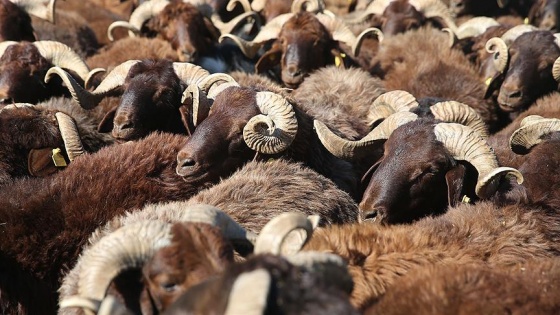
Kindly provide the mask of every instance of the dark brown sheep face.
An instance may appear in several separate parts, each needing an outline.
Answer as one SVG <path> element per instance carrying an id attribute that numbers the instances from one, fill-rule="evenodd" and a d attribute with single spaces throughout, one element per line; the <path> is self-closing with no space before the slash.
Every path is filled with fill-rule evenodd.
<path id="1" fill-rule="evenodd" d="M 384 34 L 389 35 L 393 35 L 405 32 L 409 30 L 418 28 L 426 23 L 426 19 L 422 13 L 415 9 L 415 7 L 409 4 L 407 0 L 400 1 L 394 1 L 389 4 L 385 10 L 381 18 L 382 23 L 381 28 Z"/>
<path id="2" fill-rule="evenodd" d="M 34 41 L 35 39 L 30 16 L 16 5 L 8 0 L 0 0 L 0 42 L 5 41 Z"/>
<path id="3" fill-rule="evenodd" d="M 493 78 L 497 71 L 493 61 L 493 55 L 487 52 L 485 46 L 488 40 L 494 37 L 500 37 L 510 28 L 505 26 L 500 25 L 498 26 L 493 26 L 489 28 L 483 33 L 473 39 L 472 51 L 475 56 L 474 58 L 475 63 L 479 66 L 479 72 L 483 79 L 485 80 Z"/>
<path id="4" fill-rule="evenodd" d="M 449 6 L 452 14 L 456 16 L 471 15 L 476 15 L 474 16 L 483 15 L 492 16 L 499 12 L 500 8 L 497 1 L 501 1 L 503 3 L 507 3 L 507 0 L 488 0 L 484 1 L 474 0 L 449 0 Z"/>
<path id="5" fill-rule="evenodd" d="M 254 157 L 255 153 L 246 144 L 243 137 L 243 129 L 249 120 L 260 113 L 256 103 L 256 92 L 246 88 L 230 87 L 216 97 L 208 117 L 200 123 L 179 153 L 177 159 L 177 174 L 181 176 L 186 180 L 194 182 L 202 181 L 206 182 L 218 180 L 222 176 L 230 174 L 247 161 Z"/>
<path id="6" fill-rule="evenodd" d="M 537 98 L 553 91 L 557 90 L 558 84 L 554 79 L 552 75 L 552 67 L 555 61 L 560 55 L 560 49 L 554 42 L 555 38 L 552 33 L 545 31 L 536 31 L 523 34 L 516 39 L 511 45 L 509 49 L 509 65 L 499 92 L 498 101 L 501 109 L 505 111 L 519 111 L 525 109 L 534 102 Z"/>
<path id="7" fill-rule="evenodd" d="M 229 243 L 222 235 L 219 229 L 206 224 L 198 223 L 176 223 L 171 229 L 173 236 L 171 245 L 163 248 L 157 252 L 143 269 L 144 276 L 151 296 L 160 313 L 169 307 L 179 296 L 191 287 L 201 282 L 207 278 L 223 271 L 227 265 L 233 262 L 233 250 Z"/>
<path id="8" fill-rule="evenodd" d="M 539 0 L 531 9 L 529 17 L 531 24 L 538 26 L 540 30 L 541 29 L 548 30 L 552 30 L 557 29 L 556 25 L 557 21 L 557 16 L 560 10 L 560 2 L 557 0 Z"/>
<path id="9" fill-rule="evenodd" d="M 40 101 L 46 100 L 53 96 L 59 96 L 67 94 L 62 87 L 61 80 L 57 79 L 47 84 L 43 81 L 46 73 L 52 65 L 45 58 L 41 56 L 37 48 L 30 43 L 14 44 L 7 48 L 3 56 L 0 57 L 0 104 L 5 104 L 22 102 L 35 104 Z"/>
<path id="10" fill-rule="evenodd" d="M 154 131 L 162 131 L 176 133 L 187 133 L 182 121 L 180 111 L 182 91 L 184 87 L 175 73 L 171 62 L 164 60 L 157 61 L 147 60 L 132 66 L 125 80 L 124 91 L 119 106 L 107 114 L 99 126 L 99 132 L 108 132 L 112 130 L 112 134 L 117 140 L 126 141 L 139 139 Z"/>
<path id="11" fill-rule="evenodd" d="M 302 12 L 295 15 L 284 24 L 278 38 L 278 42 L 281 48 L 281 78 L 285 85 L 291 88 L 297 88 L 303 81 L 306 76 L 312 71 L 333 63 L 334 59 L 331 54 L 331 50 L 333 47 L 333 41 L 331 35 L 327 30 L 312 13 L 306 12 Z"/>
<path id="12" fill-rule="evenodd" d="M 371 177 L 359 206 L 361 220 L 374 220 L 385 224 L 408 223 L 428 215 L 443 213 L 449 204 L 450 199 L 457 200 L 462 188 L 463 168 L 450 155 L 443 145 L 437 141 L 433 132 L 434 121 L 415 121 L 397 128 L 385 143 L 383 158 L 367 173 L 366 178 Z"/>
<path id="13" fill-rule="evenodd" d="M 278 16 L 282 14 L 289 13 L 291 12 L 292 1 L 284 0 L 267 0 L 263 9 L 260 13 L 264 18 L 265 22 L 269 21 Z"/>
<path id="14" fill-rule="evenodd" d="M 149 30 L 165 40 L 170 42 L 173 48 L 177 51 L 180 61 L 187 62 L 195 62 L 199 56 L 207 55 L 214 47 L 219 37 L 219 32 L 209 20 L 204 17 L 200 11 L 191 4 L 180 2 L 175 2 L 166 6 L 162 12 L 150 20 L 146 25 Z"/>

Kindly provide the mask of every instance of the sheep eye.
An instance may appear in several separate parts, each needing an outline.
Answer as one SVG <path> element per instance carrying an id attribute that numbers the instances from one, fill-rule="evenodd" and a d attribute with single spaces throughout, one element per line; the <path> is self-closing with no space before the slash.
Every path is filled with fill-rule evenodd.
<path id="1" fill-rule="evenodd" d="M 175 283 L 165 283 L 160 285 L 166 292 L 171 292 L 177 289 L 177 284 Z"/>

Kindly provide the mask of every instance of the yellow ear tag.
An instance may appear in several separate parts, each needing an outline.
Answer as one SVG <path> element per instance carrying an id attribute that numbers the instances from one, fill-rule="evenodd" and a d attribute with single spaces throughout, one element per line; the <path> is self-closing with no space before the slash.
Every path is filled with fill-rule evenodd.
<path id="1" fill-rule="evenodd" d="M 343 53 L 341 53 L 340 56 L 335 56 L 335 65 L 336 67 L 340 67 L 343 63 L 343 58 L 344 58 L 347 56 Z"/>
<path id="2" fill-rule="evenodd" d="M 52 159 L 56 167 L 63 167 L 67 166 L 67 164 L 65 160 L 63 155 L 62 155 L 60 147 L 52 150 Z"/>
<path id="3" fill-rule="evenodd" d="M 485 84 L 487 86 L 489 86 L 492 80 L 492 78 L 490 77 L 486 79 Z"/>
<path id="4" fill-rule="evenodd" d="M 461 201 L 463 203 L 467 203 L 467 204 L 471 202 L 471 200 L 468 196 L 464 195 Z"/>
<path id="5" fill-rule="evenodd" d="M 529 23 L 529 18 L 527 18 L 529 17 L 525 18 L 523 23 L 526 25 L 530 24 Z"/>

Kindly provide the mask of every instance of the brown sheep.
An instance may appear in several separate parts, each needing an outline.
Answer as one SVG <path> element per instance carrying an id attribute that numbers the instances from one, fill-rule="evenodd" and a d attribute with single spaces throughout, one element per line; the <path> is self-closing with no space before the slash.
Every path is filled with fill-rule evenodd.
<path id="1" fill-rule="evenodd" d="M 49 312 L 55 312 L 57 298 L 56 293 L 64 272 L 77 258 L 81 247 L 86 244 L 88 236 L 98 227 L 114 216 L 142 206 L 146 203 L 189 199 L 196 191 L 205 188 L 206 182 L 185 181 L 174 173 L 177 151 L 185 142 L 185 136 L 154 133 L 141 141 L 104 148 L 96 153 L 78 158 L 64 171 L 45 179 L 28 179 L 16 181 L 2 190 L 0 222 L 5 223 L 0 226 L 3 235 L 0 245 L 2 272 L 0 283 L 2 308 L 6 314 Z"/>
<path id="2" fill-rule="evenodd" d="M 560 294 L 558 290 L 558 283 L 560 279 L 560 261 L 557 257 L 553 259 L 535 259 L 511 268 L 493 268 L 481 264 L 465 265 L 435 265 L 419 269 L 409 273 L 394 283 L 380 301 L 364 312 L 368 315 L 379 314 L 512 314 L 551 314 L 560 312 Z"/>
<path id="3" fill-rule="evenodd" d="M 560 218 L 554 206 L 549 207 L 525 206 L 521 204 L 497 206 L 488 200 L 474 205 L 461 204 L 451 208 L 442 216 L 425 218 L 409 226 L 402 225 L 388 226 L 369 224 L 334 226 L 316 230 L 310 241 L 304 246 L 304 250 L 320 251 L 338 254 L 347 261 L 355 286 L 352 296 L 352 304 L 362 310 L 369 304 L 381 298 L 399 278 L 414 270 L 435 264 L 453 264 L 484 263 L 490 266 L 511 266 L 536 258 L 555 257 L 560 249 L 557 240 L 560 234 Z"/>
<path id="4" fill-rule="evenodd" d="M 50 8 L 44 7 L 42 1 L 37 1 L 34 3 L 30 1 L 26 2 L 20 1 L 0 0 L 0 42 L 7 41 L 35 41 L 35 37 L 30 15 L 28 14 L 36 14 L 52 23 L 54 19 L 53 13 L 54 9 L 54 0 L 50 1 Z"/>

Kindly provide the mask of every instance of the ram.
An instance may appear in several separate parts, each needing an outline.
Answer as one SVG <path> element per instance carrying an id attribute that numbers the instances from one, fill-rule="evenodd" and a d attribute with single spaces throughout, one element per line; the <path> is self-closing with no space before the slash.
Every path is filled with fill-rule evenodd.
<path id="1" fill-rule="evenodd" d="M 357 205 L 349 195 L 336 188 L 332 182 L 300 164 L 279 160 L 268 162 L 250 162 L 238 171 L 209 189 L 202 191 L 187 201 L 148 205 L 142 209 L 114 219 L 103 228 L 98 230 L 89 240 L 92 247 L 119 228 L 151 220 L 161 220 L 167 222 L 181 222 L 183 216 L 188 210 L 201 204 L 211 205 L 221 209 L 249 233 L 259 234 L 271 219 L 288 211 L 320 216 L 319 226 L 357 222 L 358 214 Z M 86 271 L 78 265 L 86 261 L 80 259 L 77 266 L 67 276 L 61 291 L 61 299 L 78 294 L 77 283 Z M 170 266 L 164 274 L 188 274 L 188 264 L 178 266 Z M 145 262 L 140 255 L 136 256 L 131 253 L 124 254 L 134 259 L 136 266 L 142 266 Z M 150 276 L 152 282 L 161 283 L 162 280 Z M 123 264 L 119 269 L 125 270 L 131 264 Z M 182 288 L 188 287 L 187 284 L 176 284 Z M 167 294 L 177 297 L 178 291 Z M 99 266 L 99 271 L 107 268 Z M 146 304 L 141 300 L 140 305 Z M 90 249 L 86 247 L 84 252 Z M 147 264 L 145 268 L 151 268 Z"/>
<path id="2" fill-rule="evenodd" d="M 46 102 L 35 105 L 27 104 L 21 104 L 9 105 L 0 110 L 0 149 L 0 186 L 6 185 L 16 178 L 31 176 L 42 177 L 63 169 L 70 162 L 82 154 L 88 152 L 95 152 L 105 146 L 113 143 L 112 137 L 97 132 L 96 125 L 85 111 L 69 100 L 64 98 L 54 98 Z M 53 161 L 52 157 L 56 157 Z"/>
<path id="3" fill-rule="evenodd" d="M 35 15 L 52 23 L 54 22 L 54 10 L 55 0 L 49 0 L 47 6 L 44 5 L 46 1 L 42 0 L 32 1 L 26 1 L 16 0 L 12 1 L 8 0 L 0 0 L 0 42 L 7 41 L 27 41 L 31 42 L 36 40 L 31 20 L 30 14 Z"/>
<path id="4" fill-rule="evenodd" d="M 537 26 L 541 29 L 545 30 L 558 31 L 557 21 L 560 8 L 560 2 L 557 0 L 537 0 L 531 9 L 528 16 L 530 23 Z"/>
<path id="5" fill-rule="evenodd" d="M 128 210 L 140 208 L 146 204 L 167 201 L 185 200 L 210 184 L 200 181 L 186 181 L 174 173 L 177 152 L 185 141 L 185 136 L 155 133 L 140 141 L 104 148 L 94 154 L 77 158 L 63 171 L 44 179 L 21 179 L 2 189 L 0 217 L 2 236 L 0 243 L 0 263 L 3 267 L 0 279 L 1 301 L 3 313 L 14 314 L 45 312 L 50 313 L 55 312 L 57 297 L 56 290 L 59 286 L 63 274 L 76 260 L 80 250 L 95 229 L 116 215 L 123 214 Z"/>

